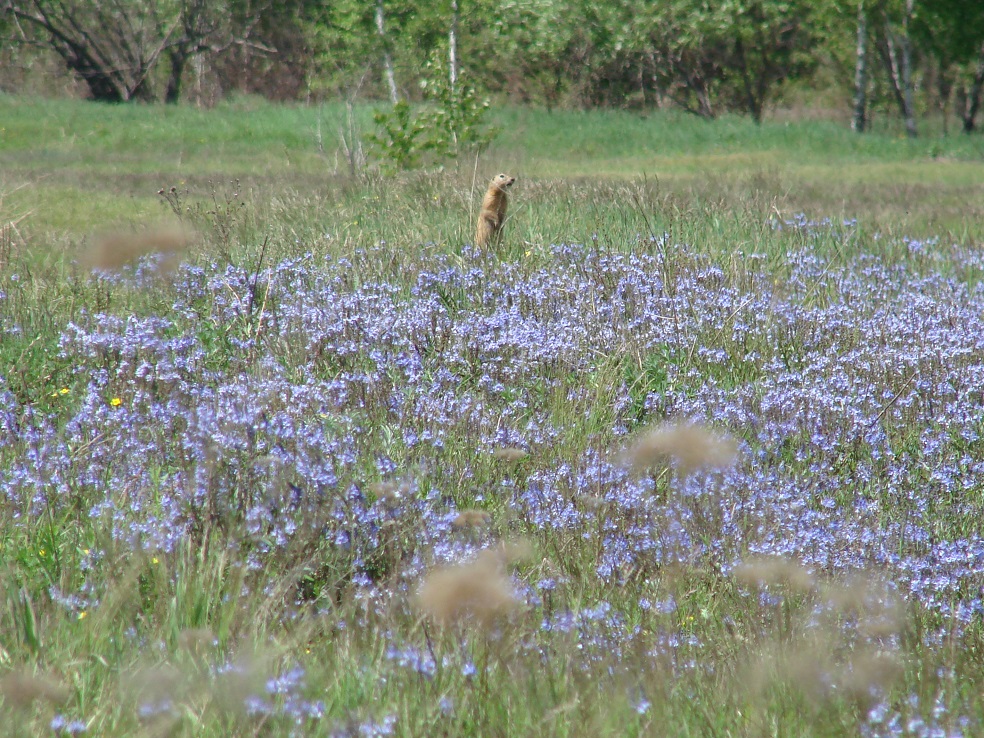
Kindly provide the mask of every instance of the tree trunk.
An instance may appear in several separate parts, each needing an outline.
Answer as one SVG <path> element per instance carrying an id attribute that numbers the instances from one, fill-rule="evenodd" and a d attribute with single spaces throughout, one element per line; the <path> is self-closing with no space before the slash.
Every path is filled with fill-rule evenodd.
<path id="1" fill-rule="evenodd" d="M 980 107 L 982 92 L 984 88 L 984 44 L 982 44 L 979 54 L 976 72 L 971 85 L 966 95 L 966 102 L 961 108 L 961 114 L 964 133 L 972 133 L 976 128 L 975 119 Z"/>
<path id="2" fill-rule="evenodd" d="M 51 44 L 52 48 L 61 56 L 67 68 L 79 75 L 88 88 L 92 99 L 96 101 L 114 103 L 127 102 L 130 98 L 130 92 L 113 71 L 105 69 L 105 65 L 101 64 L 90 56 L 85 49 L 76 46 L 67 42 L 59 42 L 53 38 Z"/>
<path id="3" fill-rule="evenodd" d="M 8 4 L 5 8 L 16 18 L 32 24 L 48 37 L 48 45 L 63 61 L 68 69 L 79 75 L 95 100 L 116 103 L 133 100 L 152 101 L 154 97 L 150 74 L 160 55 L 166 48 L 171 30 L 160 25 L 147 33 L 142 29 L 135 29 L 136 22 L 126 15 L 126 4 L 113 4 L 112 13 L 93 4 L 99 14 L 95 17 L 75 15 L 76 8 L 67 3 L 35 4 L 32 11 L 27 4 L 20 6 Z"/>
<path id="4" fill-rule="evenodd" d="M 188 61 L 189 57 L 185 50 L 175 47 L 168 51 L 171 64 L 171 68 L 165 92 L 165 103 L 170 104 L 174 104 L 178 103 L 180 99 L 183 74 Z"/>
<path id="5" fill-rule="evenodd" d="M 451 0 L 451 10 L 452 12 L 449 33 L 449 74 L 450 90 L 453 96 L 455 92 L 458 75 L 457 44 L 457 35 L 459 19 L 459 10 L 457 0 Z"/>
<path id="6" fill-rule="evenodd" d="M 746 109 L 751 115 L 753 120 L 757 125 L 761 123 L 762 109 L 761 100 L 756 96 L 748 65 L 748 61 L 744 46 L 740 39 L 736 42 L 735 51 L 740 64 L 744 94 L 746 101 Z"/>
<path id="7" fill-rule="evenodd" d="M 907 137 L 913 138 L 917 136 L 913 96 L 914 94 L 912 78 L 912 45 L 909 33 L 909 21 L 913 15 L 914 5 L 914 0 L 906 0 L 906 11 L 903 23 L 903 32 L 901 40 L 902 46 L 902 65 L 903 97 L 905 102 L 903 112 Z"/>
<path id="8" fill-rule="evenodd" d="M 937 106 L 942 118 L 943 136 L 949 135 L 949 118 L 950 104 L 953 87 L 953 83 L 949 69 L 943 67 L 941 62 L 937 75 Z"/>
<path id="9" fill-rule="evenodd" d="M 889 76 L 893 93 L 903 118 L 906 132 L 909 137 L 917 136 L 913 101 L 911 70 L 911 45 L 908 35 L 908 20 L 903 23 L 904 34 L 896 35 L 891 26 L 890 22 L 887 18 L 884 23 L 884 38 L 880 48 Z M 912 0 L 907 0 L 907 9 L 911 9 Z"/>
<path id="10" fill-rule="evenodd" d="M 395 105 L 399 100 L 399 95 L 395 80 L 395 76 L 392 59 L 389 49 L 389 45 L 385 34 L 384 13 L 383 0 L 377 0 L 375 18 L 378 35 L 383 48 L 383 58 L 384 72 L 389 90 L 391 101 Z"/>
<path id="11" fill-rule="evenodd" d="M 862 133 L 867 129 L 867 62 L 867 18 L 864 6 L 864 0 L 858 0 L 856 62 L 855 68 L 853 113 L 851 127 L 855 132 Z"/>
<path id="12" fill-rule="evenodd" d="M 115 103 L 120 103 L 128 101 L 119 91 L 115 85 L 105 75 L 97 74 L 89 74 L 78 72 L 88 88 L 91 99 L 98 102 Z"/>

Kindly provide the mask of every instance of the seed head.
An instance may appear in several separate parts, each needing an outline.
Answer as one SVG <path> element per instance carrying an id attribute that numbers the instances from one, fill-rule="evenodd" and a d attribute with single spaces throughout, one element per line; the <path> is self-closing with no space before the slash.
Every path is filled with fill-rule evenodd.
<path id="1" fill-rule="evenodd" d="M 511 582 L 503 570 L 501 552 L 485 551 L 473 563 L 437 569 L 426 576 L 418 592 L 418 605 L 423 612 L 442 625 L 472 619 L 484 627 L 514 611 L 518 604 L 512 590 Z"/>
<path id="2" fill-rule="evenodd" d="M 158 253 L 170 256 L 172 261 L 176 255 L 188 249 L 194 240 L 190 234 L 180 229 L 171 228 L 167 229 L 149 230 L 136 233 L 119 233 L 105 234 L 95 237 L 80 259 L 83 266 L 89 269 L 116 270 L 144 255 Z"/>
<path id="3" fill-rule="evenodd" d="M 191 652 L 196 655 L 206 653 L 213 649 L 217 644 L 217 640 L 214 634 L 210 630 L 203 628 L 184 629 L 178 636 L 178 645 L 183 650 Z"/>
<path id="4" fill-rule="evenodd" d="M 0 678 L 0 696 L 6 704 L 19 707 L 28 707 L 37 700 L 57 705 L 63 704 L 68 700 L 70 695 L 69 690 L 64 684 L 52 678 L 27 673 L 20 671 L 9 673 Z"/>
<path id="5" fill-rule="evenodd" d="M 497 459 L 507 462 L 517 462 L 525 458 L 529 455 L 528 452 L 522 449 L 514 447 L 501 447 L 503 448 L 498 448 L 493 451 L 493 456 Z"/>
<path id="6" fill-rule="evenodd" d="M 748 560 L 734 569 L 733 574 L 740 583 L 750 586 L 779 586 L 787 589 L 792 592 L 807 593 L 814 589 L 814 580 L 808 570 L 796 561 L 779 557 L 763 557 Z"/>
<path id="7" fill-rule="evenodd" d="M 488 512 L 478 509 L 470 509 L 461 511 L 452 523 L 452 527 L 459 530 L 482 527 L 486 525 L 490 522 L 490 516 Z"/>
<path id="8" fill-rule="evenodd" d="M 713 432 L 701 426 L 687 423 L 672 423 L 658 426 L 641 433 L 626 453 L 626 461 L 634 472 L 641 473 L 672 460 L 676 462 L 684 474 L 706 467 L 718 468 L 727 466 L 734 462 L 737 450 L 735 442 L 731 439 Z"/>
<path id="9" fill-rule="evenodd" d="M 393 481 L 381 481 L 371 484 L 368 488 L 371 493 L 378 499 L 389 505 L 397 505 L 411 490 L 410 484 L 404 482 L 400 483 Z"/>
<path id="10" fill-rule="evenodd" d="M 858 703 L 865 704 L 872 701 L 876 692 L 887 692 L 902 675 L 903 665 L 895 653 L 884 651 L 866 651 L 857 655 L 847 664 L 843 668 L 839 678 L 839 686 L 842 693 L 847 697 Z"/>

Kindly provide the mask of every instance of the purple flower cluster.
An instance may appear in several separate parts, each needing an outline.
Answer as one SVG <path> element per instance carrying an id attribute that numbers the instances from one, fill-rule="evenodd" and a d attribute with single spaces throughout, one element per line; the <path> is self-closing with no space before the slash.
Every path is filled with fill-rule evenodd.
<path id="1" fill-rule="evenodd" d="M 902 259 L 852 253 L 853 226 L 803 221 L 773 224 L 790 245 L 780 264 L 740 251 L 718 260 L 667 242 L 659 254 L 605 252 L 594 246 L 558 245 L 540 266 L 433 255 L 412 279 L 373 277 L 371 250 L 340 261 L 305 255 L 255 274 L 236 268 L 183 266 L 175 276 L 176 304 L 163 316 L 84 315 L 63 330 L 61 356 L 75 366 L 76 383 L 59 411 L 18 404 L 0 377 L 0 447 L 14 450 L 0 473 L 0 502 L 21 522 L 78 508 L 133 551 L 168 552 L 217 528 L 252 572 L 274 564 L 300 535 L 319 539 L 352 581 L 369 589 L 411 580 L 433 562 L 457 560 L 473 552 L 477 541 L 452 529 L 458 510 L 480 504 L 508 517 L 519 533 L 576 542 L 589 556 L 555 562 L 565 577 L 575 572 L 608 586 L 667 565 L 692 564 L 724 573 L 750 555 L 781 555 L 831 576 L 878 568 L 901 592 L 957 629 L 981 618 L 984 579 L 984 497 L 984 287 L 969 277 L 984 272 L 984 256 L 972 250 L 908 242 Z M 618 458 L 622 437 L 642 424 L 668 418 L 725 429 L 740 443 L 735 466 L 691 474 L 633 475 Z M 588 609 L 544 618 L 543 632 L 580 628 L 587 643 L 600 617 L 607 649 L 633 633 L 621 614 Z M 421 674 L 437 668 L 426 654 L 394 649 L 388 657 Z M 506 446 L 529 451 L 521 472 L 492 453 Z M 642 609 L 670 613 L 679 604 L 665 598 Z M 380 481 L 402 490 L 390 496 L 379 491 Z M 838 250 L 816 245 L 841 238 Z"/>
<path id="2" fill-rule="evenodd" d="M 84 734 L 87 728 L 86 723 L 80 720 L 71 720 L 60 714 L 56 714 L 52 719 L 49 726 L 52 732 L 58 735 L 75 736 Z"/>
<path id="3" fill-rule="evenodd" d="M 326 716 L 326 707 L 323 701 L 309 699 L 306 695 L 307 688 L 304 669 L 299 666 L 295 666 L 278 676 L 267 679 L 261 694 L 251 694 L 245 698 L 243 706 L 247 715 L 253 718 L 284 720 L 290 727 L 288 735 L 306 735 L 311 725 L 321 722 Z"/>

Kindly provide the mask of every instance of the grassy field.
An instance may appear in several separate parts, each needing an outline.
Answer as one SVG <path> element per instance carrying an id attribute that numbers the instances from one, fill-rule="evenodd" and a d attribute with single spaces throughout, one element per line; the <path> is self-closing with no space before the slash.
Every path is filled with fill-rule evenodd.
<path id="1" fill-rule="evenodd" d="M 857 137 L 843 125 L 829 122 L 768 123 L 759 127 L 740 117 L 707 123 L 675 113 L 647 116 L 614 112 L 554 112 L 508 109 L 491 121 L 502 132 L 478 165 L 483 178 L 501 169 L 518 172 L 526 191 L 520 201 L 528 216 L 515 219 L 514 231 L 528 241 L 586 237 L 569 218 L 557 219 L 560 231 L 537 232 L 557 209 L 552 199 L 561 180 L 578 196 L 589 198 L 595 187 L 647 180 L 661 199 L 656 215 L 703 206 L 712 208 L 773 205 L 785 214 L 804 212 L 816 217 L 866 217 L 868 227 L 905 230 L 911 236 L 955 234 L 966 239 L 980 232 L 984 207 L 984 143 L 979 136 L 926 137 L 912 141 L 889 131 Z M 206 111 L 180 107 L 82 106 L 70 101 L 36 101 L 3 97 L 0 125 L 0 190 L 6 217 L 23 217 L 26 228 L 80 237 L 93 229 L 160 217 L 158 190 L 173 185 L 199 199 L 240 190 L 254 194 L 262 217 L 273 203 L 295 203 L 306 213 L 305 225 L 315 219 L 338 230 L 332 210 L 359 215 L 361 183 L 353 181 L 339 143 L 343 133 L 365 134 L 372 128 L 370 108 L 357 109 L 350 125 L 341 106 L 278 107 L 247 99 Z M 472 209 L 474 160 L 468 159 L 449 171 L 430 175 L 408 195 L 451 191 L 457 196 L 430 215 L 455 222 Z M 633 209 L 634 203 L 613 203 L 592 201 L 585 216 L 597 219 L 596 207 Z M 464 232 L 429 232 L 427 240 L 465 237 Z M 424 217 L 412 204 L 399 220 Z"/>
<path id="2" fill-rule="evenodd" d="M 888 130 L 860 138 L 830 122 L 703 122 L 679 116 L 500 110 L 498 141 L 478 162 L 387 178 L 369 170 L 352 175 L 338 142 L 345 111 L 236 101 L 210 111 L 0 98 L 0 715 L 7 735 L 640 736 L 969 736 L 984 733 L 984 434 L 984 138 L 955 136 L 903 140 Z M 502 169 L 517 175 L 503 246 L 489 254 L 471 248 L 473 216 L 485 178 Z M 368 130 L 371 110 L 357 109 L 353 130 Z"/>

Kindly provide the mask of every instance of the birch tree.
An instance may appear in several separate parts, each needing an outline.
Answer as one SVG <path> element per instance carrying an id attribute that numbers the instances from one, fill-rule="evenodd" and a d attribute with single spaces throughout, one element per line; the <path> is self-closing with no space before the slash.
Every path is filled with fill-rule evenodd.
<path id="1" fill-rule="evenodd" d="M 879 33 L 877 46 L 886 70 L 891 91 L 900 111 L 907 137 L 913 138 L 917 136 L 916 116 L 914 98 L 913 63 L 913 48 L 910 30 L 915 5 L 913 0 L 905 0 L 900 6 L 895 3 L 882 5 Z"/>
<path id="2" fill-rule="evenodd" d="M 395 74 L 390 46 L 386 33 L 385 26 L 385 14 L 383 0 L 377 0 L 375 11 L 375 23 L 382 53 L 382 60 L 385 77 L 390 96 L 391 102 L 395 105 L 399 100 L 399 96 L 395 78 Z"/>
<path id="3" fill-rule="evenodd" d="M 857 7 L 856 52 L 854 80 L 854 90 L 852 124 L 852 128 L 855 132 L 862 133 L 867 129 L 868 44 L 868 32 L 867 15 L 864 0 L 858 0 Z"/>
<path id="4" fill-rule="evenodd" d="M 449 58 L 449 83 L 451 92 L 453 95 L 457 87 L 458 73 L 458 41 L 459 11 L 458 0 L 451 0 L 451 9 L 448 38 Z"/>

